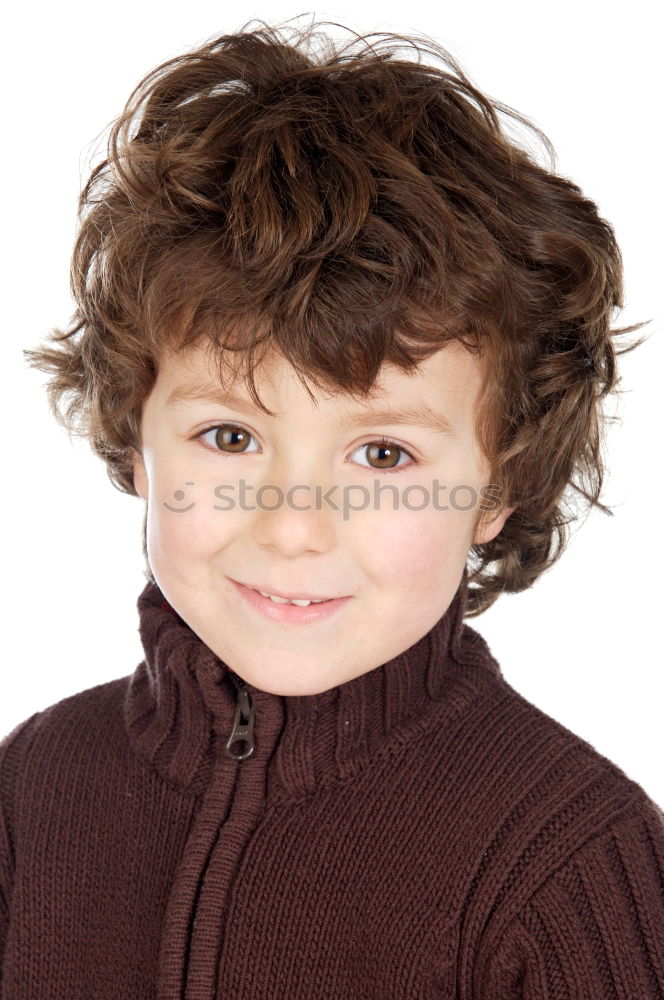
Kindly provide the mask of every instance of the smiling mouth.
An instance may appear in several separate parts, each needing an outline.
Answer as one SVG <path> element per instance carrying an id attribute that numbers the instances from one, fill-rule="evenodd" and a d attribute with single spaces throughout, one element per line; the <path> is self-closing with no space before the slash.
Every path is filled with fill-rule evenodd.
<path id="1" fill-rule="evenodd" d="M 296 598 L 290 599 L 282 598 L 278 595 L 272 595 L 229 578 L 237 590 L 248 603 L 268 618 L 285 625 L 305 624 L 320 621 L 336 613 L 350 601 L 351 597 L 320 599 Z"/>
<path id="2" fill-rule="evenodd" d="M 276 590 L 269 591 L 265 588 L 243 583 L 241 585 L 260 594 L 265 597 L 271 599 L 276 603 L 291 603 L 299 605 L 311 603 L 323 603 L 331 600 L 340 599 L 333 597 L 316 597 L 310 594 L 305 595 L 297 594 L 286 595 Z"/>
<path id="3" fill-rule="evenodd" d="M 290 604 L 298 606 L 308 606 L 311 604 L 327 603 L 328 599 L 315 599 L 301 598 L 287 599 L 265 592 L 251 588 L 255 590 L 264 597 L 269 599 L 275 603 L 280 604 Z"/>

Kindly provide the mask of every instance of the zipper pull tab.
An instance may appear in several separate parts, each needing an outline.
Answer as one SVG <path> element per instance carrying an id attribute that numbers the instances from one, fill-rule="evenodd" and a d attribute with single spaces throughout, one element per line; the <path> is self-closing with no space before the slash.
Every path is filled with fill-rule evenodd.
<path id="1" fill-rule="evenodd" d="M 241 761 L 252 755 L 255 749 L 254 742 L 254 731 L 255 709 L 247 690 L 238 677 L 239 682 L 235 716 L 232 730 L 225 747 L 225 752 L 231 759 Z M 236 741 L 246 741 L 247 749 L 241 754 L 234 753 L 231 748 Z M 241 722 L 243 715 L 247 723 Z"/>

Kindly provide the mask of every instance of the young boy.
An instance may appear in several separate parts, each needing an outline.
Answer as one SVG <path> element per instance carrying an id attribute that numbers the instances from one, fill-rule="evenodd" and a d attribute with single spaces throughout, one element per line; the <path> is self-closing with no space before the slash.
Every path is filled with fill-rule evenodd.
<path id="1" fill-rule="evenodd" d="M 479 93 L 443 49 L 430 47 L 446 67 L 386 56 L 372 45 L 321 54 L 267 26 L 219 38 L 154 70 L 138 87 L 112 131 L 108 154 L 84 187 L 71 275 L 78 308 L 71 327 L 28 358 L 53 376 L 48 390 L 55 417 L 89 439 L 118 488 L 145 501 L 146 586 L 137 600 L 144 659 L 131 675 L 70 696 L 25 720 L 0 742 L 0 948 L 4 999 L 387 998 L 655 1000 L 664 996 L 664 813 L 620 768 L 510 688 L 483 638 L 466 623 L 506 592 L 524 591 L 559 557 L 565 541 L 564 500 L 570 487 L 600 508 L 602 400 L 617 383 L 611 315 L 622 302 L 621 258 L 611 227 L 573 183 L 546 170 L 506 138 L 495 111 L 523 118 Z"/>

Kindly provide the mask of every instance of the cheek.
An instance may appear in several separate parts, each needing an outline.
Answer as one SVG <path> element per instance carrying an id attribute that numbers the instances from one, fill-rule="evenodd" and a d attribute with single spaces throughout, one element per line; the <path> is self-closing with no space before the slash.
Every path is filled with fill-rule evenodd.
<path id="1" fill-rule="evenodd" d="M 472 519 L 470 513 L 453 510 L 438 510 L 428 507 L 420 511 L 403 511 L 375 516 L 371 525 L 364 524 L 358 541 L 368 573 L 379 583 L 393 584 L 405 593 L 418 591 L 445 588 L 460 575 L 469 550 L 468 540 Z"/>
<path id="2" fill-rule="evenodd" d="M 218 547 L 231 532 L 237 513 L 214 509 L 215 505 L 222 506 L 221 502 L 213 493 L 215 483 L 208 483 L 199 476 L 188 479 L 176 476 L 163 476 L 157 481 L 153 481 L 148 516 L 148 533 L 149 543 L 155 552 L 161 551 L 173 558 L 191 560 L 210 551 L 211 546 Z"/>

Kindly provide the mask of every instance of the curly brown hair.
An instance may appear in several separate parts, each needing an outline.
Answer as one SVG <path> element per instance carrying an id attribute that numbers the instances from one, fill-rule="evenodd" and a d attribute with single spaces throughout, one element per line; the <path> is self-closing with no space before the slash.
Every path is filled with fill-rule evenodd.
<path id="1" fill-rule="evenodd" d="M 612 311 L 622 306 L 622 260 L 613 229 L 574 182 L 555 173 L 555 153 L 549 139 L 524 116 L 479 91 L 448 52 L 428 37 L 373 32 L 339 47 L 319 29 L 326 21 L 292 32 L 258 21 L 262 28 L 220 36 L 155 68 L 138 84 L 110 131 L 106 156 L 92 171 L 79 199 L 79 227 L 71 264 L 71 288 L 77 306 L 67 330 L 51 330 L 48 346 L 24 352 L 30 365 L 52 374 L 47 390 L 52 415 L 71 432 L 87 438 L 118 490 L 135 495 L 132 458 L 141 450 L 140 416 L 164 350 L 183 351 L 204 340 L 218 360 L 221 382 L 230 356 L 238 360 L 255 403 L 267 413 L 252 378 L 264 350 L 275 349 L 292 364 L 303 384 L 362 397 L 370 391 L 384 362 L 408 371 L 452 340 L 488 360 L 476 430 L 504 505 L 517 507 L 495 539 L 472 547 L 466 571 L 469 587 L 468 616 L 480 614 L 503 592 L 524 591 L 559 558 L 568 540 L 567 525 L 580 515 L 571 499 L 611 512 L 599 499 L 603 478 L 604 397 L 617 388 L 616 356 L 639 346 L 645 337 L 618 351 L 612 340 L 645 324 L 610 330 Z M 549 153 L 547 169 L 509 137 L 499 114 L 530 128 Z M 415 48 L 419 60 L 394 58 L 402 42 Z M 423 51 L 443 61 L 441 67 L 421 61 Z M 311 39 L 320 37 L 322 52 L 315 54 Z M 368 43 L 377 34 L 389 45 Z M 143 553 L 149 566 L 143 521 Z"/>

